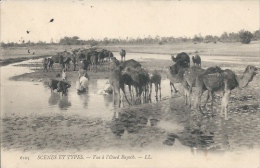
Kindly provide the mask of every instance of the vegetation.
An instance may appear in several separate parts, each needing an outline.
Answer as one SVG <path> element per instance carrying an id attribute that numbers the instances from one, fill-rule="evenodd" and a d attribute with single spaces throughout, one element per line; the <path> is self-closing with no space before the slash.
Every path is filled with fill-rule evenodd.
<path id="1" fill-rule="evenodd" d="M 253 34 L 251 32 L 242 30 L 239 32 L 239 36 L 240 38 L 242 43 L 245 44 L 249 44 L 250 43 L 252 38 L 253 38 Z"/>
<path id="2" fill-rule="evenodd" d="M 242 30 L 237 33 L 232 32 L 230 33 L 224 32 L 222 35 L 218 36 L 207 35 L 203 37 L 201 34 L 196 35 L 192 38 L 182 37 L 166 37 L 154 36 L 156 37 L 149 36 L 142 38 L 139 37 L 135 38 L 127 37 L 124 39 L 110 38 L 110 39 L 106 37 L 103 39 L 99 39 L 97 40 L 92 38 L 87 40 L 83 40 L 78 37 L 79 36 L 69 37 L 64 37 L 57 43 L 53 43 L 53 39 L 50 40 L 50 43 L 48 43 L 40 41 L 36 43 L 35 43 L 28 41 L 29 42 L 22 41 L 22 43 L 6 43 L 2 42 L 1 45 L 3 47 L 8 47 L 25 46 L 23 47 L 38 45 L 47 45 L 51 44 L 53 45 L 57 44 L 62 45 L 87 45 L 94 46 L 100 44 L 98 45 L 120 44 L 157 44 L 159 45 L 176 43 L 185 42 L 194 42 L 194 44 L 199 43 L 217 43 L 217 41 L 224 42 L 224 43 L 231 42 L 242 42 L 243 44 L 247 44 L 251 42 L 251 40 L 260 40 L 260 31 L 258 30 L 253 33 L 249 31 Z"/>

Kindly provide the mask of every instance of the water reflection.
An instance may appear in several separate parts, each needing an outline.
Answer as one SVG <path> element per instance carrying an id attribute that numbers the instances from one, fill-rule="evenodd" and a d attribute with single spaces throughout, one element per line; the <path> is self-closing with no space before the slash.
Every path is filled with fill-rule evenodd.
<path id="1" fill-rule="evenodd" d="M 108 105 L 113 103 L 113 95 L 111 94 L 107 94 L 103 95 L 104 102 L 106 107 L 108 107 L 110 106 Z"/>
<path id="2" fill-rule="evenodd" d="M 82 102 L 84 108 L 88 107 L 89 99 L 89 89 L 86 89 L 86 91 L 84 93 L 78 94 L 79 98 Z"/>
<path id="3" fill-rule="evenodd" d="M 223 118 L 221 118 L 221 129 L 220 131 L 221 135 L 221 139 L 222 149 L 227 150 L 231 149 L 230 148 L 230 145 L 228 135 L 228 130 L 227 126 L 228 128 L 228 123 L 227 123 L 228 121 Z"/>
<path id="4" fill-rule="evenodd" d="M 71 102 L 68 100 L 68 96 L 62 96 L 59 102 L 58 106 L 62 109 L 67 109 L 71 106 Z"/>
<path id="5" fill-rule="evenodd" d="M 138 115 L 137 112 L 131 111 L 129 112 L 114 112 L 114 114 L 110 127 L 112 132 L 119 137 L 123 135 L 124 132 L 127 131 L 127 133 L 138 133 L 138 132 L 142 127 L 146 126 L 147 122 L 148 122 L 148 118 L 143 115 Z"/>
<path id="6" fill-rule="evenodd" d="M 182 131 L 178 132 L 172 132 L 168 133 L 166 140 L 162 143 L 169 146 L 173 146 L 176 139 L 178 139 L 182 145 L 190 147 L 192 153 L 195 154 L 199 152 L 204 153 L 206 156 L 209 151 L 226 151 L 230 149 L 229 138 L 228 139 L 227 121 L 222 118 L 216 118 L 216 121 L 210 120 L 212 119 L 205 118 L 199 121 L 189 118 L 191 119 L 185 123 L 189 125 L 186 125 Z"/>
<path id="7" fill-rule="evenodd" d="M 115 111 L 114 113 L 110 127 L 112 132 L 117 136 L 121 137 L 125 132 L 129 133 L 133 133 L 135 134 L 139 132 L 139 130 L 147 126 L 156 126 L 159 121 L 159 119 L 151 116 L 153 116 L 152 113 L 140 111 L 136 110 L 136 111 L 129 110 L 131 111 L 119 111 L 121 112 Z"/>
<path id="8" fill-rule="evenodd" d="M 54 92 L 50 94 L 50 97 L 48 101 L 49 105 L 53 106 L 58 104 L 58 103 L 60 99 L 60 95 L 61 94 L 57 93 Z"/>

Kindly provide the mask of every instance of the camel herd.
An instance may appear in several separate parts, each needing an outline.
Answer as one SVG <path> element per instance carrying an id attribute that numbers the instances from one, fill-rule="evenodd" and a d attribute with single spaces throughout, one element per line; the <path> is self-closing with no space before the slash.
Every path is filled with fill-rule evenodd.
<path id="1" fill-rule="evenodd" d="M 225 119 L 228 119 L 227 112 L 228 114 L 228 104 L 231 92 L 234 88 L 238 87 L 242 88 L 248 85 L 248 83 L 252 81 L 254 76 L 258 73 L 258 69 L 254 66 L 248 65 L 241 77 L 237 76 L 234 72 L 229 69 L 224 70 L 217 66 L 213 67 L 209 67 L 205 69 L 201 67 L 201 59 L 199 55 L 192 56 L 193 66 L 190 65 L 190 57 L 187 53 L 183 52 L 176 55 L 175 58 L 173 54 L 171 57 L 174 62 L 174 65 L 168 67 L 166 71 L 167 77 L 170 81 L 171 94 L 174 88 L 175 93 L 179 91 L 174 87 L 174 83 L 180 83 L 184 90 L 185 104 L 191 107 L 191 94 L 194 87 L 195 89 L 195 107 L 199 112 L 203 113 L 201 109 L 201 97 L 204 91 L 208 91 L 206 101 L 204 107 L 211 97 L 211 111 L 213 112 L 214 93 L 219 92 L 223 93 L 221 104 L 221 116 L 224 112 Z M 104 49 L 98 51 L 89 49 L 87 50 L 78 50 L 72 52 L 72 59 L 73 64 L 82 62 L 82 66 L 79 66 L 79 78 L 83 76 L 88 79 L 87 70 L 89 70 L 89 65 L 95 66 L 103 64 L 105 60 L 109 61 L 110 68 L 109 83 L 113 90 L 113 95 L 114 103 L 119 102 L 118 107 L 124 106 L 124 102 L 123 99 L 125 98 L 129 105 L 135 104 L 138 99 L 141 103 L 146 102 L 151 102 L 152 84 L 155 86 L 156 100 L 161 99 L 161 74 L 156 70 L 150 72 L 142 67 L 142 66 L 138 61 L 131 59 L 125 61 L 126 51 L 122 49 L 120 52 L 121 58 L 121 62 L 114 57 L 112 52 Z M 58 54 L 58 58 L 55 56 L 51 58 L 54 62 L 61 61 L 60 57 L 68 53 L 63 52 Z M 130 101 L 125 91 L 125 86 L 127 84 L 130 96 Z M 61 65 L 62 70 L 67 66 Z M 48 67 L 44 65 L 45 71 Z M 75 64 L 74 69 L 75 71 Z"/>
<path id="2" fill-rule="evenodd" d="M 184 57 L 182 52 L 182 58 L 181 56 L 176 60 L 178 58 L 178 54 L 175 59 L 171 58 L 176 62 L 176 63 L 168 68 L 168 74 L 170 81 L 170 85 L 174 87 L 173 82 L 178 81 L 183 86 L 184 90 L 185 100 L 185 104 L 191 106 L 191 98 L 192 88 L 195 87 L 196 89 L 195 96 L 196 94 L 195 103 L 195 108 L 202 113 L 201 106 L 201 97 L 204 91 L 208 90 L 208 94 L 204 107 L 211 96 L 211 111 L 213 112 L 214 93 L 219 92 L 223 93 L 221 104 L 221 117 L 225 113 L 224 115 L 225 119 L 228 119 L 227 112 L 228 114 L 228 106 L 230 95 L 232 90 L 238 87 L 242 88 L 247 86 L 249 82 L 251 82 L 256 74 L 258 73 L 258 69 L 254 66 L 248 65 L 245 70 L 242 76 L 237 76 L 232 70 L 228 69 L 224 70 L 217 66 L 215 67 L 210 67 L 206 69 L 201 68 L 201 58 L 197 55 L 192 58 L 194 64 L 199 66 L 189 66 L 189 60 L 186 56 Z"/>
<path id="3" fill-rule="evenodd" d="M 200 113 L 204 114 L 201 109 L 201 97 L 203 92 L 207 90 L 208 94 L 204 106 L 206 105 L 211 96 L 211 111 L 213 112 L 214 93 L 219 92 L 223 93 L 221 104 L 221 116 L 223 116 L 223 112 L 225 119 L 228 119 L 227 112 L 228 114 L 228 104 L 231 92 L 234 88 L 238 87 L 242 88 L 247 86 L 249 82 L 251 82 L 256 74 L 258 73 L 258 69 L 254 66 L 250 65 L 247 66 L 242 76 L 237 76 L 232 70 L 228 69 L 224 69 L 224 70 L 217 66 L 213 67 L 209 67 L 205 69 L 201 68 L 201 57 L 197 54 L 191 58 L 194 64 L 194 65 L 190 67 L 190 58 L 188 54 L 183 52 L 174 57 L 172 55 L 172 59 L 175 63 L 171 66 L 167 68 L 167 76 L 170 81 L 171 92 L 173 92 L 173 88 L 177 93 L 179 91 L 174 87 L 174 83 L 180 83 L 184 90 L 185 104 L 191 107 L 191 96 L 192 90 L 195 86 L 196 90 L 195 95 L 196 95 L 195 102 L 195 107 Z M 132 100 L 132 95 L 131 86 L 134 86 L 136 93 L 136 98 L 141 99 L 141 94 L 145 101 L 147 97 L 151 101 L 152 82 L 155 86 L 156 100 L 158 100 L 158 89 L 160 92 L 160 100 L 161 98 L 161 76 L 158 71 L 153 71 L 152 73 L 148 73 L 146 70 L 141 67 L 140 63 L 134 60 L 128 60 L 121 64 L 117 66 L 114 71 L 111 71 L 110 78 L 110 83 L 118 94 L 118 98 L 120 101 L 123 97 L 120 96 L 120 89 L 121 89 L 129 104 L 130 104 L 125 94 L 124 84 L 128 85 L 130 94 Z"/>

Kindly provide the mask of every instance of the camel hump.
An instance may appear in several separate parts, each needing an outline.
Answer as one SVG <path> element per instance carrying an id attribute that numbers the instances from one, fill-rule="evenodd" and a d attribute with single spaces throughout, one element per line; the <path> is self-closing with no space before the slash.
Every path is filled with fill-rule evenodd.
<path id="1" fill-rule="evenodd" d="M 215 67 L 211 67 L 207 68 L 203 74 L 204 75 L 218 73 L 222 73 L 223 71 L 220 67 L 216 66 Z"/>
<path id="2" fill-rule="evenodd" d="M 179 55 L 183 55 L 187 56 L 189 55 L 185 52 L 180 52 L 182 53 L 177 54 L 177 57 Z"/>
<path id="3" fill-rule="evenodd" d="M 203 77 L 203 81 L 204 83 L 207 87 L 208 88 L 212 88 L 214 91 L 214 89 L 219 90 L 217 89 L 223 87 L 224 83 L 223 82 L 223 76 L 219 73 L 214 73 L 212 74 L 208 74 Z"/>

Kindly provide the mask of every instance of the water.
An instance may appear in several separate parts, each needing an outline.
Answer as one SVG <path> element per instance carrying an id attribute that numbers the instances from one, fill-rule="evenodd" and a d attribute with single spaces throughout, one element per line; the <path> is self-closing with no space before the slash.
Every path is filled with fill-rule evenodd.
<path id="1" fill-rule="evenodd" d="M 89 117 L 94 118 L 98 117 L 107 120 L 111 119 L 113 114 L 114 109 L 116 108 L 113 103 L 113 95 L 108 95 L 98 94 L 99 90 L 103 90 L 102 89 L 107 81 L 106 79 L 91 80 L 89 84 L 89 89 L 87 93 L 81 94 L 77 94 L 76 85 L 78 81 L 67 81 L 73 85 L 69 89 L 68 96 L 62 96 L 55 91 L 51 94 L 49 87 L 45 83 L 36 81 L 28 82 L 22 81 L 12 81 L 8 79 L 15 75 L 19 75 L 24 73 L 28 73 L 32 72 L 29 68 L 10 65 L 7 66 L 1 67 L 1 97 L 2 103 L 1 110 L 3 115 L 9 115 L 15 113 L 22 115 L 39 114 L 37 115 L 48 113 L 58 113 L 75 114 Z M 162 80 L 162 98 L 170 97 L 170 93 L 168 89 L 169 84 L 169 80 Z M 152 97 L 152 101 L 155 102 L 155 93 L 153 85 Z M 22 62 L 22 64 L 28 64 L 34 62 L 31 60 Z M 128 87 L 124 87 L 126 88 L 126 94 L 128 91 Z M 13 65 L 20 65 L 17 63 Z M 128 97 L 130 99 L 129 94 Z"/>

